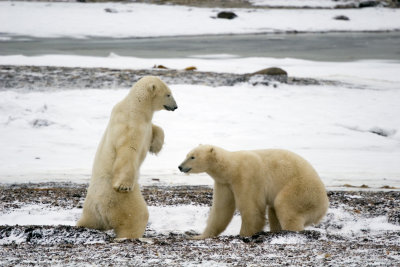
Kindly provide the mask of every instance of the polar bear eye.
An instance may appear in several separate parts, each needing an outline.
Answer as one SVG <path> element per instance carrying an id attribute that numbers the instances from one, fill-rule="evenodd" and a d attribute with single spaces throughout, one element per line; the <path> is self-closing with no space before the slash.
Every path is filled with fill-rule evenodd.
<path id="1" fill-rule="evenodd" d="M 172 96 L 169 94 L 167 94 L 166 97 L 168 97 L 168 98 Z"/>
<path id="2" fill-rule="evenodd" d="M 192 159 L 192 160 L 196 158 L 193 156 L 191 156 L 190 159 Z"/>

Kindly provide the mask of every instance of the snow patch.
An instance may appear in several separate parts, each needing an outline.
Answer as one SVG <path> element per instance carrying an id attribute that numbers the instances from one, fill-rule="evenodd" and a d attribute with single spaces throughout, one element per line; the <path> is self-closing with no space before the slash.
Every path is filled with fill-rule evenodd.
<path id="1" fill-rule="evenodd" d="M 400 226 L 388 222 L 388 218 L 385 216 L 381 216 L 369 218 L 363 217 L 362 214 L 355 213 L 351 213 L 347 211 L 343 208 L 330 208 L 326 216 L 321 223 L 326 226 L 326 233 L 333 234 L 337 234 L 350 237 L 353 236 L 359 236 L 368 233 L 371 235 L 378 232 L 391 231 L 400 231 Z"/>
<path id="2" fill-rule="evenodd" d="M 387 138 L 368 132 L 350 131 L 340 125 L 356 125 L 362 129 L 369 129 L 375 125 L 400 132 L 400 107 L 397 100 L 400 96 L 400 90 L 355 90 L 339 86 L 295 86 L 280 84 L 276 88 L 259 85 L 242 84 L 231 87 L 212 87 L 197 85 L 171 85 L 169 85 L 180 108 L 174 112 L 159 111 L 154 117 L 154 123 L 160 125 L 166 133 L 164 148 L 157 157 L 148 155 L 141 169 L 141 185 L 195 184 L 212 185 L 213 180 L 205 174 L 187 176 L 179 173 L 177 167 L 191 149 L 201 143 L 216 144 L 229 150 L 272 148 L 283 148 L 295 151 L 307 159 L 317 170 L 327 186 L 339 186 L 345 184 L 359 185 L 365 184 L 375 188 L 385 185 L 400 186 L 399 144 L 400 134 Z M 24 182 L 57 181 L 87 182 L 90 176 L 92 163 L 98 143 L 108 122 L 112 107 L 126 95 L 129 90 L 102 90 L 87 89 L 83 90 L 63 90 L 52 92 L 0 91 L 0 144 L 2 148 L 0 155 L 0 174 L 3 182 Z"/>
<path id="3" fill-rule="evenodd" d="M 286 236 L 281 236 L 273 238 L 270 242 L 270 244 L 276 245 L 277 244 L 302 244 L 306 242 L 307 242 L 307 240 L 304 236 L 288 235 Z"/>
<path id="4" fill-rule="evenodd" d="M 233 20 L 213 19 L 220 10 L 212 8 L 202 8 L 179 6 L 141 4 L 137 3 L 53 3 L 31 2 L 0 2 L 0 31 L 4 37 L 23 36 L 58 38 L 66 37 L 77 38 L 100 37 L 125 38 L 130 37 L 141 37 L 224 34 L 266 33 L 285 32 L 367 31 L 391 31 L 400 29 L 400 10 L 375 8 L 361 9 L 341 9 L 339 13 L 351 19 L 345 23 L 333 19 L 339 11 L 335 10 L 247 9 L 235 9 L 232 10 L 239 16 Z M 296 5 L 303 5 L 302 1 L 289 1 Z M 317 1 L 319 5 L 329 1 Z"/>

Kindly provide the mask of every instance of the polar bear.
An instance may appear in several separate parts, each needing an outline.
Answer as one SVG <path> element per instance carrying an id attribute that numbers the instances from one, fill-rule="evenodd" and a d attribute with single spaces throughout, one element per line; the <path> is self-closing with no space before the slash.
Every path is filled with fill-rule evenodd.
<path id="1" fill-rule="evenodd" d="M 178 107 L 167 85 L 157 77 L 147 76 L 140 79 L 130 90 L 127 96 L 114 106 L 108 125 L 98 147 L 94 161 L 90 183 L 84 205 L 82 215 L 76 226 L 105 230 L 114 229 L 118 238 L 138 238 L 143 235 L 148 221 L 148 213 L 147 206 L 141 193 L 138 182 L 140 167 L 145 158 L 148 151 L 157 154 L 162 148 L 164 141 L 164 133 L 162 129 L 152 123 L 153 112 L 164 109 L 174 111 Z"/>
<path id="2" fill-rule="evenodd" d="M 180 171 L 186 173 L 198 173 L 205 172 L 211 176 L 214 180 L 213 202 L 205 230 L 201 235 L 193 238 L 200 239 L 218 236 L 227 226 L 231 220 L 236 209 L 240 212 L 242 221 L 240 232 L 240 236 L 250 236 L 262 231 L 265 224 L 265 215 L 268 206 L 268 216 L 271 231 L 287 230 L 294 231 L 303 231 L 305 226 L 318 223 L 327 212 L 329 202 L 325 188 L 317 173 L 307 161 L 295 153 L 279 149 L 273 149 L 231 152 L 215 146 L 207 145 L 201 145 L 191 151 L 179 167 Z"/>

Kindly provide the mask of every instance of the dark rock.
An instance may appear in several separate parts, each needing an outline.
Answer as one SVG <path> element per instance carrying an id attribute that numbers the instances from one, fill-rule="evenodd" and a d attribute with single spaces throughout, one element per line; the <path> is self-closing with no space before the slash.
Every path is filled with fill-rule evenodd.
<path id="1" fill-rule="evenodd" d="M 400 210 L 393 210 L 388 213 L 388 219 L 389 223 L 394 223 L 392 224 L 400 225 Z"/>
<path id="2" fill-rule="evenodd" d="M 395 130 L 391 130 L 383 129 L 379 127 L 375 127 L 371 128 L 368 132 L 379 135 L 384 137 L 388 137 L 395 134 L 396 132 Z"/>
<path id="3" fill-rule="evenodd" d="M 362 8 L 370 7 L 374 7 L 379 5 L 379 1 L 375 1 L 371 0 L 372 1 L 366 1 L 360 2 L 359 7 Z"/>
<path id="4" fill-rule="evenodd" d="M 354 3 L 350 3 L 348 4 L 343 4 L 337 5 L 336 4 L 335 9 L 352 9 L 357 8 L 356 4 Z"/>
<path id="5" fill-rule="evenodd" d="M 34 128 L 38 128 L 50 126 L 51 125 L 55 123 L 44 119 L 36 119 L 31 123 Z"/>
<path id="6" fill-rule="evenodd" d="M 217 18 L 228 19 L 233 19 L 237 17 L 238 16 L 234 13 L 229 11 L 221 11 L 223 12 L 219 12 L 217 15 Z"/>
<path id="7" fill-rule="evenodd" d="M 347 16 L 341 15 L 337 15 L 339 16 L 335 16 L 334 19 L 337 20 L 349 21 L 350 20 Z"/>
<path id="8" fill-rule="evenodd" d="M 104 11 L 108 13 L 117 13 L 119 12 L 115 9 L 111 8 L 105 8 Z"/>
<path id="9" fill-rule="evenodd" d="M 252 75 L 271 75 L 269 76 L 282 75 L 286 76 L 288 75 L 286 71 L 280 68 L 276 67 L 270 67 L 272 68 L 268 68 L 260 70 L 251 74 Z"/>

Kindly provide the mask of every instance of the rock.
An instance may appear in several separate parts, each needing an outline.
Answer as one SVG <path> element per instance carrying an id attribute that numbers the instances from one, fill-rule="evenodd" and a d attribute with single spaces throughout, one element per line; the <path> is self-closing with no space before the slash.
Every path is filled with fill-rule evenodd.
<path id="1" fill-rule="evenodd" d="M 337 20 L 349 21 L 350 20 L 347 16 L 341 15 L 337 15 L 339 16 L 335 16 L 334 19 Z"/>
<path id="2" fill-rule="evenodd" d="M 352 9 L 357 8 L 357 7 L 355 3 L 351 3 L 347 4 L 340 4 L 335 6 L 335 9 Z"/>
<path id="3" fill-rule="evenodd" d="M 50 121 L 49 121 L 45 119 L 36 119 L 31 122 L 31 125 L 35 128 L 47 127 L 55 123 Z"/>
<path id="4" fill-rule="evenodd" d="M 268 75 L 272 76 L 281 75 L 286 76 L 288 75 L 286 71 L 280 68 L 276 67 L 271 67 L 269 68 L 263 69 L 253 73 L 250 75 Z"/>
<path id="5" fill-rule="evenodd" d="M 188 71 L 193 71 L 198 69 L 194 66 L 190 66 L 188 67 L 187 67 L 183 70 Z"/>
<path id="6" fill-rule="evenodd" d="M 104 11 L 108 13 L 117 13 L 119 12 L 115 9 L 111 8 L 105 8 Z"/>
<path id="7" fill-rule="evenodd" d="M 229 11 L 221 11 L 223 12 L 219 12 L 217 15 L 217 18 L 228 19 L 233 19 L 237 17 L 238 16 L 234 13 Z"/>
<path id="8" fill-rule="evenodd" d="M 359 3 L 359 7 L 361 8 L 370 7 L 374 7 L 379 5 L 379 2 L 377 1 L 370 0 L 368 1 L 363 1 Z"/>
<path id="9" fill-rule="evenodd" d="M 163 65 L 154 65 L 153 68 L 158 69 L 169 69 Z"/>

